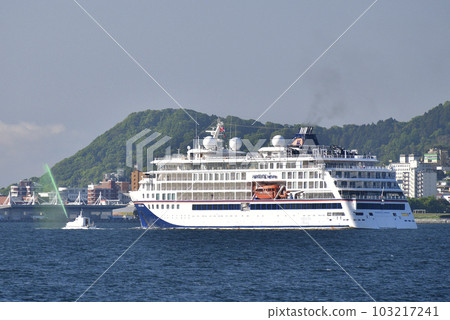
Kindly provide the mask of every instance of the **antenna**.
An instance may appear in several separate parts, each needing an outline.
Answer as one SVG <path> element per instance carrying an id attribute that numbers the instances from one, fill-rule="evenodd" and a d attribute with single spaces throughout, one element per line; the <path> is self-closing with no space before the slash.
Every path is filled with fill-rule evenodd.
<path id="1" fill-rule="evenodd" d="M 197 117 L 197 113 L 196 115 L 195 128 L 196 132 L 195 135 L 198 140 L 198 126 Z"/>

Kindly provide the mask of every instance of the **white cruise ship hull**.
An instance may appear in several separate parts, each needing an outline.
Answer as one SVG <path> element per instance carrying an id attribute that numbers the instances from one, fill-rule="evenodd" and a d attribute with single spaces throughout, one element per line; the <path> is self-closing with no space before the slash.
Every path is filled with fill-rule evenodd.
<path id="1" fill-rule="evenodd" d="M 303 228 L 330 229 L 353 228 L 380 229 L 413 229 L 418 228 L 406 202 L 401 204 L 406 207 L 402 210 L 374 210 L 370 209 L 354 211 L 352 207 L 356 207 L 356 201 L 335 200 L 325 201 L 269 201 L 201 202 L 135 202 L 142 228 L 181 228 L 204 229 L 284 229 Z"/>

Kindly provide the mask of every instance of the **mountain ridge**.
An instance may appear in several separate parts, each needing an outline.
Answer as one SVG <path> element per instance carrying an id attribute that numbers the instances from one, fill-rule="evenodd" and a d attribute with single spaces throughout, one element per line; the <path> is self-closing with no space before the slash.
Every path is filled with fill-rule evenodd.
<path id="1" fill-rule="evenodd" d="M 187 146 L 191 145 L 197 129 L 201 136 L 205 136 L 204 130 L 208 129 L 216 123 L 218 117 L 214 114 L 210 115 L 192 110 L 185 110 L 190 113 L 189 117 L 184 110 L 169 108 L 160 110 L 149 110 L 130 113 L 125 119 L 94 139 L 91 143 L 71 156 L 60 161 L 52 167 L 52 172 L 59 186 L 84 187 L 91 183 L 96 183 L 103 178 L 103 174 L 113 172 L 120 168 L 126 168 L 125 173 L 128 178 L 132 168 L 126 167 L 126 141 L 145 129 L 160 133 L 159 137 L 170 136 L 171 140 L 155 152 L 155 156 L 164 156 L 165 148 L 170 145 L 173 154 L 179 149 L 183 154 Z M 375 154 L 381 162 L 386 164 L 390 160 L 397 161 L 400 154 L 406 154 L 415 153 L 421 155 L 432 147 L 439 147 L 450 151 L 450 101 L 447 101 L 408 121 L 400 122 L 391 118 L 384 120 L 380 120 L 376 123 L 357 125 L 351 124 L 326 128 L 318 126 L 314 127 L 314 131 L 317 135 L 320 143 L 326 145 L 337 145 L 350 149 L 358 149 L 359 153 Z M 236 136 L 247 139 L 254 143 L 259 139 L 266 139 L 266 145 L 273 136 L 279 134 L 288 139 L 297 133 L 302 124 L 289 125 L 270 122 L 263 123 L 257 122 L 253 125 L 254 120 L 246 120 L 233 116 L 221 117 L 225 125 L 227 139 Z M 199 124 L 198 128 L 190 117 L 191 115 Z M 135 150 L 133 150 L 133 163 L 135 163 Z M 46 175 L 40 177 L 43 182 Z"/>

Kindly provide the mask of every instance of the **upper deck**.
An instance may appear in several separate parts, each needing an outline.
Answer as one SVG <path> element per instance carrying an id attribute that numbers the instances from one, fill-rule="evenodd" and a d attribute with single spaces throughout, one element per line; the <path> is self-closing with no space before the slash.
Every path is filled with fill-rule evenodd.
<path id="1" fill-rule="evenodd" d="M 265 147 L 258 150 L 258 152 L 249 152 L 243 155 L 225 150 L 219 150 L 202 154 L 203 148 L 194 153 L 198 156 L 181 155 L 169 156 L 162 158 L 157 158 L 150 163 L 156 165 L 156 171 L 170 170 L 210 170 L 255 169 L 272 169 L 295 168 L 338 168 L 352 170 L 388 170 L 375 165 L 378 161 L 375 155 L 361 155 L 350 152 L 345 152 L 338 154 L 332 152 L 325 146 L 316 146 L 315 148 L 301 149 L 294 149 L 287 147 L 282 148 L 278 147 Z"/>

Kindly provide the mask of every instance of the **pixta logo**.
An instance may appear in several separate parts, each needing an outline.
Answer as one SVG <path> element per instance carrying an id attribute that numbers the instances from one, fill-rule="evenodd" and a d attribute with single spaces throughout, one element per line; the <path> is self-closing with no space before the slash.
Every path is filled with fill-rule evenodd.
<path id="1" fill-rule="evenodd" d="M 161 136 L 161 133 L 155 132 L 147 136 L 151 131 L 150 129 L 145 129 L 140 132 L 131 138 L 126 141 L 126 167 L 133 167 L 133 146 L 136 142 L 136 170 L 142 171 L 144 167 L 144 148 L 147 147 L 147 169 L 149 166 L 151 161 L 154 160 L 154 152 L 159 148 L 169 141 L 172 137 L 165 136 L 154 143 L 152 145 L 148 146 L 151 142 Z M 166 148 L 166 155 L 170 155 L 171 151 L 170 146 Z"/>

